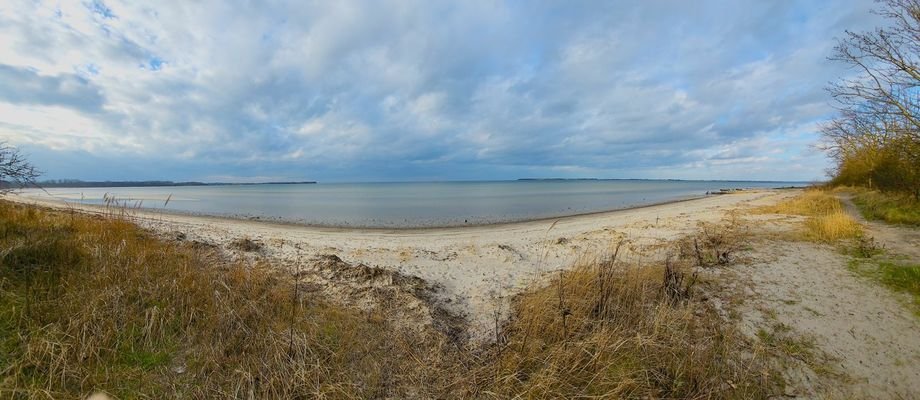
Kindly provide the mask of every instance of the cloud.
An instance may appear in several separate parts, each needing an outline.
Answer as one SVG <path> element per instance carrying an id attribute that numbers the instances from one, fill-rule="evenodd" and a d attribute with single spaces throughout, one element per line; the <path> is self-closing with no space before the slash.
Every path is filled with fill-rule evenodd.
<path id="1" fill-rule="evenodd" d="M 0 84 L 4 89 L 0 94 L 0 100 L 10 103 L 21 104 L 57 105 L 76 109 L 86 113 L 94 113 L 99 112 L 104 100 L 100 90 L 92 85 L 87 79 L 82 78 L 75 74 L 63 74 L 55 76 L 42 76 L 31 69 L 0 64 Z"/>
<path id="2" fill-rule="evenodd" d="M 221 1 L 134 3 L 99 1 L 3 2 L 0 12 L 0 135 L 29 149 L 51 177 L 113 178 L 112 165 L 131 161 L 131 173 L 165 179 L 259 176 L 327 180 L 487 179 L 535 176 L 791 179 L 811 179 L 821 177 L 826 159 L 809 148 L 817 123 L 832 113 L 823 86 L 846 72 L 825 59 L 843 29 L 865 30 L 879 23 L 870 0 L 762 2 L 591 2 L 555 3 L 380 1 L 234 3 Z"/>

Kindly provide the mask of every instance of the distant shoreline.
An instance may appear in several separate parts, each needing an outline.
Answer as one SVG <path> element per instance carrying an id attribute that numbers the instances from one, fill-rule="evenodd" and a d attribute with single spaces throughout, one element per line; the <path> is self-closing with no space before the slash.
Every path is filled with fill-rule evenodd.
<path id="1" fill-rule="evenodd" d="M 206 186 L 236 186 L 318 184 L 318 181 L 279 181 L 257 182 L 210 182 L 188 181 L 179 182 L 154 180 L 142 181 L 92 181 L 70 180 L 48 180 L 26 188 L 116 188 L 149 187 L 183 187 Z M 455 181 L 443 181 L 447 182 L 566 182 L 589 181 L 634 181 L 653 182 L 657 181 L 664 182 L 747 182 L 813 185 L 821 182 L 805 181 L 753 180 L 735 180 L 719 179 L 713 180 L 679 179 L 624 178 L 623 178 L 518 178 L 513 180 Z M 331 183 L 432 183 L 425 181 L 410 181 L 402 182 L 394 181 L 392 182 L 327 182 Z M 20 188 L 15 183 L 0 181 L 0 189 Z M 782 186 L 775 189 L 790 188 L 799 186 Z"/>
<path id="2" fill-rule="evenodd" d="M 647 178 L 519 178 L 515 181 L 655 181 L 678 182 L 725 182 L 729 183 L 734 182 L 778 183 L 791 183 L 807 185 L 812 185 L 822 183 L 815 181 L 793 181 L 771 180 L 743 180 L 721 179 L 669 179 Z"/>
<path id="3" fill-rule="evenodd" d="M 610 181 L 611 188 L 594 189 L 594 184 L 587 183 L 588 188 L 577 188 L 570 197 L 567 188 L 554 185 L 544 186 L 539 183 L 515 185 L 513 181 L 507 181 L 496 189 L 485 183 L 470 189 L 462 184 L 447 187 L 436 185 L 416 190 L 409 184 L 387 187 L 370 184 L 339 188 L 337 184 L 292 186 L 290 191 L 283 186 L 227 186 L 201 189 L 139 188 L 50 188 L 44 191 L 24 190 L 23 196 L 35 198 L 52 198 L 68 203 L 101 204 L 117 201 L 118 205 L 182 214 L 218 216 L 244 220 L 269 221 L 319 227 L 399 229 L 414 228 L 444 228 L 509 223 L 595 213 L 669 202 L 674 200 L 755 190 L 774 190 L 789 184 L 750 184 L 719 183 L 697 184 L 676 182 L 620 184 Z M 560 193 L 569 196 L 550 201 L 544 199 Z M 475 203 L 476 207 L 467 207 L 466 203 Z M 463 201 L 448 201 L 456 197 Z M 474 194 L 464 198 L 467 192 Z"/>
<path id="4" fill-rule="evenodd" d="M 162 181 L 58 181 L 47 181 L 36 184 L 33 188 L 105 188 L 109 187 L 116 188 L 147 187 L 173 187 L 196 186 L 236 186 L 259 185 L 283 185 L 306 184 L 316 184 L 316 181 L 291 181 L 239 183 L 233 182 L 198 182 L 194 181 L 184 182 Z M 0 182 L 0 188 L 11 188 L 15 186 L 7 182 Z"/>
<path id="5" fill-rule="evenodd" d="M 560 221 L 628 213 L 645 209 L 652 209 L 677 205 L 709 198 L 723 197 L 730 198 L 742 193 L 751 194 L 778 193 L 786 190 L 803 188 L 783 188 L 779 189 L 755 189 L 723 194 L 729 196 L 720 196 L 716 194 L 700 194 L 641 204 L 637 204 L 603 210 L 501 221 L 479 222 L 460 224 L 438 224 L 414 226 L 374 226 L 312 223 L 282 218 L 270 218 L 238 214 L 234 215 L 142 207 L 138 208 L 124 207 L 133 211 L 135 217 L 153 219 L 165 217 L 175 219 L 187 218 L 201 220 L 224 221 L 229 223 L 252 224 L 268 226 L 285 226 L 318 231 L 335 232 L 388 232 L 417 233 L 475 229 L 490 229 L 556 222 Z M 74 209 L 93 214 L 105 213 L 108 208 L 103 205 L 67 202 L 66 200 L 51 198 L 40 198 L 17 194 L 4 198 L 10 201 L 59 209 Z"/>

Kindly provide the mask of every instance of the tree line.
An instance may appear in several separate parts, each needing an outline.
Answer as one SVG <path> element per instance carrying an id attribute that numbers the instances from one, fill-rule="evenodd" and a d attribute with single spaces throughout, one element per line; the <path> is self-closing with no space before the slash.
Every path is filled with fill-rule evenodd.
<path id="1" fill-rule="evenodd" d="M 837 45 L 831 59 L 845 64 L 855 71 L 854 76 L 831 85 L 829 89 L 839 108 L 837 117 L 822 127 L 823 145 L 836 163 L 831 173 L 833 184 L 860 186 L 886 191 L 906 193 L 920 199 L 920 97 L 920 0 L 882 0 L 877 12 L 889 24 L 868 32 L 847 32 Z"/>

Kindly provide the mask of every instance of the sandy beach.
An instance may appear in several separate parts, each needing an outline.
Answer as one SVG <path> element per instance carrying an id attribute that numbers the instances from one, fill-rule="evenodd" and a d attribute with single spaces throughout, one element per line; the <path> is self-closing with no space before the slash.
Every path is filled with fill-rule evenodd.
<path id="1" fill-rule="evenodd" d="M 700 232 L 700 224 L 723 222 L 737 216 L 747 245 L 729 266 L 701 271 L 714 289 L 705 292 L 706 301 L 725 313 L 726 322 L 736 320 L 747 337 L 759 342 L 767 331 L 799 338 L 815 347 L 814 359 L 787 358 L 783 367 L 787 397 L 848 397 L 852 393 L 881 398 L 899 398 L 919 390 L 916 365 L 920 362 L 920 340 L 914 334 L 919 324 L 902 297 L 848 270 L 849 257 L 830 245 L 797 240 L 804 217 L 748 211 L 798 196 L 803 190 L 746 191 L 631 209 L 537 221 L 453 228 L 395 229 L 324 228 L 262 221 L 163 213 L 146 210 L 115 210 L 16 196 L 11 197 L 18 202 L 88 213 L 125 213 L 131 221 L 165 239 L 204 246 L 233 259 L 255 263 L 264 261 L 291 271 L 308 290 L 321 291 L 324 298 L 367 311 L 384 304 L 390 319 L 410 328 L 432 327 L 451 337 L 468 337 L 467 343 L 488 343 L 497 323 L 510 317 L 512 296 L 525 290 L 541 287 L 554 272 L 609 256 L 619 245 L 619 258 L 635 265 L 661 260 L 675 250 L 674 241 Z M 916 241 L 916 232 L 861 220 L 868 233 L 879 240 L 879 245 L 911 258 L 917 255 L 896 250 Z M 238 245 L 242 239 L 253 247 Z"/>
<path id="2" fill-rule="evenodd" d="M 467 320 L 474 335 L 487 331 L 496 313 L 501 314 L 511 296 L 557 270 L 572 267 L 581 259 L 589 260 L 607 256 L 622 241 L 621 257 L 637 259 L 661 257 L 666 250 L 655 246 L 674 240 L 693 231 L 699 222 L 715 222 L 725 217 L 727 212 L 760 204 L 768 204 L 796 194 L 798 190 L 761 190 L 714 196 L 630 209 L 536 221 L 453 228 L 397 229 L 361 229 L 314 227 L 218 217 L 173 214 L 144 210 L 130 210 L 134 222 L 168 237 L 177 237 L 219 246 L 240 257 L 251 259 L 266 258 L 293 268 L 308 268 L 318 257 L 334 255 L 351 264 L 363 264 L 417 277 L 438 287 L 437 294 L 449 310 Z M 17 197 L 17 201 L 57 208 L 73 207 L 85 212 L 104 212 L 102 207 L 70 204 L 43 199 Z M 247 253 L 232 249 L 231 242 L 247 237 L 263 245 L 257 253 Z"/>

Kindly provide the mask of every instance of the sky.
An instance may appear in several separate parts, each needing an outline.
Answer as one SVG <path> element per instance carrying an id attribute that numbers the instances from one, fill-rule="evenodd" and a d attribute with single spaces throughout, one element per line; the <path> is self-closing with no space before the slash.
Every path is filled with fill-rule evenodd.
<path id="1" fill-rule="evenodd" d="M 819 125 L 834 115 L 833 103 L 825 88 L 830 83 L 855 72 L 827 59 L 845 30 L 865 31 L 881 24 L 871 0 L 695 1 L 304 1 L 167 0 L 151 2 L 6 0 L 0 3 L 0 139 L 21 149 L 48 179 L 251 181 L 282 180 L 359 181 L 482 180 L 530 177 L 792 180 L 822 180 L 830 161 L 816 147 Z"/>

